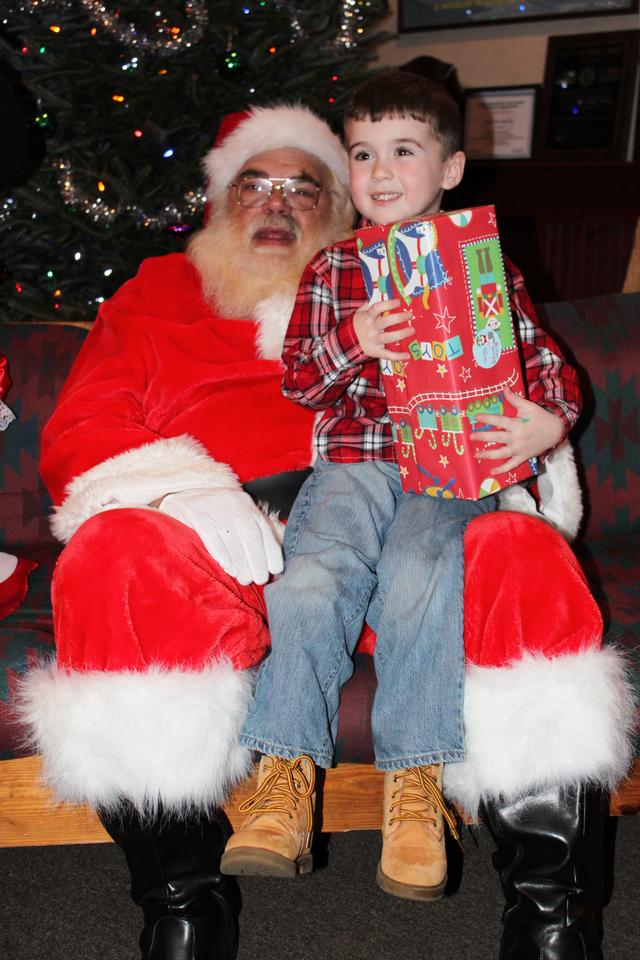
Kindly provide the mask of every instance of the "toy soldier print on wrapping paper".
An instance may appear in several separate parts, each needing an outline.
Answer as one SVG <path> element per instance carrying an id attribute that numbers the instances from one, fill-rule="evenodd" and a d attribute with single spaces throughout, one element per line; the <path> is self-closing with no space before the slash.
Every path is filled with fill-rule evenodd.
<path id="1" fill-rule="evenodd" d="M 510 310 L 494 207 L 484 206 L 430 217 L 362 228 L 357 231 L 358 250 L 370 303 L 397 298 L 413 313 L 414 336 L 391 348 L 410 352 L 411 359 L 402 361 L 379 360 L 404 491 L 426 495 L 477 500 L 538 473 L 537 461 L 532 459 L 506 474 L 490 475 L 501 460 L 481 461 L 475 458 L 476 446 L 468 440 L 473 427 L 486 431 L 489 446 L 492 426 L 476 423 L 477 413 L 516 415 L 515 409 L 504 399 L 505 386 L 526 397 L 526 387 Z"/>

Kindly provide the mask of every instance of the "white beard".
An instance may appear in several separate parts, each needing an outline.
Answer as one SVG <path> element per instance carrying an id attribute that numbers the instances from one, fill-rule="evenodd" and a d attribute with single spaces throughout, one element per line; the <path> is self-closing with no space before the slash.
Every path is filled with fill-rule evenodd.
<path id="1" fill-rule="evenodd" d="M 274 293 L 255 304 L 253 317 L 258 324 L 259 330 L 257 338 L 258 355 L 265 359 L 281 359 L 284 340 L 295 301 L 295 291 Z"/>
<path id="2" fill-rule="evenodd" d="M 267 359 L 280 359 L 283 342 L 303 269 L 319 249 L 348 235 L 349 229 L 336 216 L 327 224 L 319 224 L 318 229 L 303 235 L 296 223 L 287 217 L 286 225 L 289 230 L 294 226 L 296 237 L 293 249 L 285 254 L 252 249 L 252 234 L 261 224 L 251 224 L 251 233 L 239 227 L 229 213 L 224 212 L 212 215 L 208 224 L 192 238 L 186 253 L 200 274 L 205 299 L 225 318 L 251 320 L 259 323 L 258 354 Z M 281 218 L 271 217 L 269 223 L 274 226 L 284 225 Z"/>

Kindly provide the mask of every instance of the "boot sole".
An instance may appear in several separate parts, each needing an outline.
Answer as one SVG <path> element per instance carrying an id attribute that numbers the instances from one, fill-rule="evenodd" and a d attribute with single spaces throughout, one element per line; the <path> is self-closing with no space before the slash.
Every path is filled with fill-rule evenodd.
<path id="1" fill-rule="evenodd" d="M 313 868 L 313 861 L 311 852 L 302 855 L 296 860 L 291 860 L 275 852 L 257 848 L 245 847 L 225 852 L 221 860 L 220 871 L 223 875 L 291 878 L 311 872 Z"/>
<path id="2" fill-rule="evenodd" d="M 436 901 L 442 898 L 445 891 L 447 880 L 446 875 L 441 884 L 434 886 L 422 886 L 402 883 L 394 880 L 385 875 L 379 863 L 377 871 L 376 882 L 379 888 L 385 892 L 400 898 L 416 901 L 431 902 Z"/>

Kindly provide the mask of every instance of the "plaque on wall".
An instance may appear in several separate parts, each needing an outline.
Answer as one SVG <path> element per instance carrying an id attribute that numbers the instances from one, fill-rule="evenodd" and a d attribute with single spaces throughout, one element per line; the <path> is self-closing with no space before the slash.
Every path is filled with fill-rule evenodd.
<path id="1" fill-rule="evenodd" d="M 546 65 L 535 156 L 540 159 L 626 159 L 629 142 L 640 30 L 566 36 L 549 37 Z"/>
<path id="2" fill-rule="evenodd" d="M 433 0 L 398 0 L 398 27 L 400 32 L 420 31 L 479 25 L 534 21 L 573 17 L 602 16 L 616 14 L 630 14 L 638 11 L 638 0 L 529 0 L 525 3 L 514 0 L 486 0 L 482 2 L 451 0 L 440 2 Z"/>
<path id="3" fill-rule="evenodd" d="M 463 149 L 469 159 L 531 159 L 536 104 L 537 86 L 510 86 L 508 87 L 467 89 L 466 93 L 463 135 Z"/>

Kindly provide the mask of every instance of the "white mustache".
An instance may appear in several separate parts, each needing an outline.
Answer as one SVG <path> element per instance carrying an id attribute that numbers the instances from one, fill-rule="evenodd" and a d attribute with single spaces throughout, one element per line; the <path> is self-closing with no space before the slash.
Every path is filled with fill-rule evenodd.
<path id="1" fill-rule="evenodd" d="M 281 230 L 294 233 L 297 238 L 300 232 L 299 225 L 293 217 L 287 214 L 267 214 L 262 223 L 256 229 L 262 229 L 267 228 Z"/>

